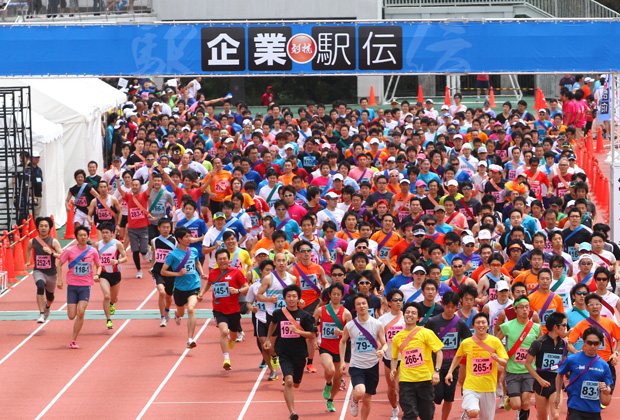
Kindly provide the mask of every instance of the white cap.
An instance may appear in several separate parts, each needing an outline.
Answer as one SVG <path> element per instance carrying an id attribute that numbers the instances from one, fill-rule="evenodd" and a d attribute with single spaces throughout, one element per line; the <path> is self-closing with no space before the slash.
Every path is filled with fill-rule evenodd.
<path id="1" fill-rule="evenodd" d="M 242 124 L 243 126 L 250 125 L 250 126 L 252 125 L 252 121 L 249 119 L 244 119 Z"/>
<path id="2" fill-rule="evenodd" d="M 411 184 L 411 182 L 408 178 L 404 178 L 399 181 L 400 184 L 405 183 Z"/>
<path id="3" fill-rule="evenodd" d="M 510 288 L 507 282 L 503 280 L 499 280 L 501 281 L 496 282 L 496 288 L 495 286 L 496 292 L 506 291 L 510 290 Z"/>
<path id="4" fill-rule="evenodd" d="M 502 172 L 502 168 L 498 165 L 494 164 L 491 164 L 489 167 L 489 171 L 491 171 Z"/>
<path id="5" fill-rule="evenodd" d="M 458 134 L 455 134 L 453 138 L 456 139 L 458 138 L 463 139 L 462 135 L 457 133 Z"/>
<path id="6" fill-rule="evenodd" d="M 339 195 L 333 192 L 329 192 L 324 196 L 328 199 L 339 199 L 340 197 Z"/>
<path id="7" fill-rule="evenodd" d="M 475 244 L 475 240 L 473 236 L 468 236 L 470 235 L 466 236 L 462 239 L 463 244 Z"/>
<path id="8" fill-rule="evenodd" d="M 485 146 L 482 146 L 478 148 L 477 153 L 488 153 L 488 152 Z"/>
<path id="9" fill-rule="evenodd" d="M 331 149 L 331 148 L 330 144 L 326 143 L 323 143 L 321 147 L 321 148 L 326 149 Z"/>
<path id="10" fill-rule="evenodd" d="M 479 162 L 479 166 L 481 165 L 487 167 L 488 167 L 488 164 L 486 160 L 482 160 Z"/>
<path id="11" fill-rule="evenodd" d="M 449 106 L 445 105 L 442 105 L 441 110 L 449 110 Z"/>
<path id="12" fill-rule="evenodd" d="M 470 149 L 471 151 L 472 147 L 471 144 L 467 142 L 463 144 L 462 148 L 465 149 Z"/>
<path id="13" fill-rule="evenodd" d="M 413 129 L 413 125 L 411 124 L 406 124 L 404 128 L 405 130 L 409 129 Z"/>
<path id="14" fill-rule="evenodd" d="M 257 133 L 257 132 L 261 134 L 261 135 L 264 134 L 263 130 L 259 128 L 257 130 L 256 128 L 253 132 L 253 133 Z"/>
<path id="15" fill-rule="evenodd" d="M 417 265 L 412 271 L 412 273 L 418 272 L 422 272 L 426 274 L 426 269 L 422 266 L 421 265 Z"/>
<path id="16" fill-rule="evenodd" d="M 593 261 L 592 255 L 590 254 L 581 254 L 578 261 L 580 262 L 581 261 L 585 259 L 587 259 Z"/>
<path id="17" fill-rule="evenodd" d="M 418 229 L 413 232 L 414 236 L 422 235 L 426 235 L 426 231 L 423 229 Z"/>
<path id="18" fill-rule="evenodd" d="M 380 144 L 380 140 L 376 138 L 372 138 L 369 143 L 372 144 Z"/>
<path id="19" fill-rule="evenodd" d="M 125 117 L 127 118 L 132 116 L 136 116 L 138 114 L 135 111 L 127 109 L 125 112 Z"/>
<path id="20" fill-rule="evenodd" d="M 395 162 L 396 160 L 394 156 L 390 156 L 387 160 L 387 162 Z"/>
<path id="21" fill-rule="evenodd" d="M 255 256 L 262 255 L 260 254 L 269 255 L 269 251 L 268 250 L 264 248 L 260 248 L 255 252 Z"/>
<path id="22" fill-rule="evenodd" d="M 434 104 L 434 101 L 432 99 L 428 99 L 427 98 L 426 103 L 429 103 Z"/>
<path id="23" fill-rule="evenodd" d="M 234 139 L 232 137 L 228 137 L 224 142 L 225 143 L 234 143 Z"/>
<path id="24" fill-rule="evenodd" d="M 336 174 L 332 177 L 332 180 L 339 180 L 343 181 L 344 179 L 342 174 L 338 173 Z"/>
<path id="25" fill-rule="evenodd" d="M 546 109 L 542 108 L 538 110 L 538 113 L 547 113 Z"/>
<path id="26" fill-rule="evenodd" d="M 33 151 L 32 156 L 32 158 L 40 158 L 40 153 L 36 151 Z"/>
<path id="27" fill-rule="evenodd" d="M 458 187 L 458 181 L 457 181 L 453 179 L 449 181 L 448 181 L 446 185 L 449 187 L 450 186 L 454 186 Z"/>
<path id="28" fill-rule="evenodd" d="M 413 114 L 412 113 L 408 113 L 404 115 L 404 119 L 405 118 L 409 116 L 413 117 Z"/>
<path id="29" fill-rule="evenodd" d="M 490 240 L 491 238 L 491 233 L 489 230 L 485 229 L 484 229 L 480 231 L 478 237 L 479 240 Z"/>
<path id="30" fill-rule="evenodd" d="M 294 146 L 293 145 L 289 143 L 290 144 L 286 144 L 284 147 L 284 150 L 290 149 L 294 150 Z"/>
<path id="31" fill-rule="evenodd" d="M 181 129 L 181 131 L 186 132 L 187 132 L 191 131 L 189 127 L 185 126 Z"/>

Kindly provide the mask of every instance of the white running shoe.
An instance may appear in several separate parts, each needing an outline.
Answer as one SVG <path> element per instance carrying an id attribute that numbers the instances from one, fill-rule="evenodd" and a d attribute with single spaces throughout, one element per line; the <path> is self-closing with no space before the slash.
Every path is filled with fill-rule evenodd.
<path id="1" fill-rule="evenodd" d="M 356 403 L 352 397 L 351 399 L 350 408 L 350 412 L 353 417 L 357 417 L 359 412 L 359 405 L 357 402 Z"/>
<path id="2" fill-rule="evenodd" d="M 167 321 L 165 317 L 162 317 L 160 323 L 160 327 L 166 327 L 167 325 Z"/>
<path id="3" fill-rule="evenodd" d="M 193 339 L 188 339 L 187 346 L 188 349 L 191 349 L 196 347 L 197 345 L 196 341 Z"/>
<path id="4" fill-rule="evenodd" d="M 50 307 L 47 306 L 47 302 L 46 301 L 44 312 L 44 318 L 46 321 L 49 317 L 50 313 Z"/>
<path id="5" fill-rule="evenodd" d="M 238 342 L 242 342 L 244 341 L 245 335 L 243 331 L 241 331 L 238 335 L 235 341 Z"/>
<path id="6" fill-rule="evenodd" d="M 170 313 L 169 311 L 165 311 L 165 315 L 164 316 L 166 320 L 166 321 L 170 321 Z"/>
<path id="7" fill-rule="evenodd" d="M 152 255 L 153 255 L 151 250 L 149 249 L 148 253 L 147 251 L 147 256 L 148 262 L 151 262 L 152 260 Z"/>
<path id="8" fill-rule="evenodd" d="M 45 321 L 45 316 L 44 314 L 40 314 L 37 320 L 37 323 L 44 323 Z"/>
<path id="9" fill-rule="evenodd" d="M 399 420 L 399 413 L 400 411 L 398 406 L 393 408 L 391 416 L 391 420 Z"/>
<path id="10" fill-rule="evenodd" d="M 138 279 L 139 279 L 143 278 L 143 274 L 141 270 L 139 270 L 138 272 L 137 270 L 136 277 Z"/>

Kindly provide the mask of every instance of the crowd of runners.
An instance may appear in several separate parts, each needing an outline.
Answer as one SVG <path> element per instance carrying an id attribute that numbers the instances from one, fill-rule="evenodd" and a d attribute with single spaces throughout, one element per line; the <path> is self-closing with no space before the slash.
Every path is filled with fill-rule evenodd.
<path id="1" fill-rule="evenodd" d="M 94 282 L 101 286 L 107 328 L 111 330 L 122 281 L 121 265 L 131 259 L 137 270 L 136 278 L 154 282 L 159 293 L 160 327 L 166 327 L 172 317 L 177 325 L 187 324 L 187 349 L 195 348 L 196 310 L 208 295 L 219 332 L 223 369 L 234 369 L 234 345 L 255 345 L 270 381 L 282 380 L 290 419 L 297 419 L 293 398 L 305 374 L 324 374 L 326 411 L 335 411 L 334 400 L 351 379 L 350 414 L 367 419 L 379 381 L 386 381 L 391 413 L 373 413 L 373 418 L 447 420 L 452 410 L 462 410 L 462 419 L 492 420 L 497 409 L 517 411 L 518 420 L 527 420 L 534 409 L 538 419 L 558 420 L 564 403 L 568 405 L 568 420 L 601 419 L 601 410 L 611 402 L 620 345 L 618 281 L 620 248 L 608 239 L 609 227 L 599 222 L 587 178 L 573 154 L 594 119 L 597 101 L 590 103 L 576 80 L 566 76 L 559 100 L 550 100 L 552 107 L 529 112 L 526 101 L 506 102 L 497 114 L 488 106 L 469 108 L 456 93 L 453 106 L 395 101 L 385 108 L 370 109 L 365 98 L 355 105 L 338 102 L 328 105 L 309 102 L 296 110 L 280 106 L 268 95 L 265 113 L 252 113 L 247 106 L 228 97 L 206 100 L 198 79 L 156 92 L 148 81 L 130 91 L 121 111 L 107 116 L 105 169 L 93 162 L 76 172 L 65 201 L 73 216 L 77 243 L 63 250 L 59 242 L 50 236 L 51 218 L 36 218 L 39 235 L 27 244 L 34 255 L 39 322 L 46 322 L 57 289 L 66 289 L 68 317 L 74 321 L 70 347 L 75 349 Z M 253 331 L 242 328 L 241 317 L 251 315 Z M 462 395 L 462 407 L 452 407 L 457 391 Z M 89 240 L 91 226 L 97 226 L 98 240 Z M 66 263 L 66 276 L 57 276 Z"/>

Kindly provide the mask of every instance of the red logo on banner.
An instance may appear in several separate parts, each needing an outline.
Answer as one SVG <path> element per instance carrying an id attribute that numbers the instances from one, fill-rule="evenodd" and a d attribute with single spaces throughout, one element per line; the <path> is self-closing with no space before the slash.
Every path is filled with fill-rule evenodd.
<path id="1" fill-rule="evenodd" d="M 290 58 L 296 63 L 303 64 L 310 62 L 316 54 L 317 50 L 317 45 L 314 39 L 310 35 L 304 34 L 297 34 L 288 41 L 287 48 L 287 52 Z"/>

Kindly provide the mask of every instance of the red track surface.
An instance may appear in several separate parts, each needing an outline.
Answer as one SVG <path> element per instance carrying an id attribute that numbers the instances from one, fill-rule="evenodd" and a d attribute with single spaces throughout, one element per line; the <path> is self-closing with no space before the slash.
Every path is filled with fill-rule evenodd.
<path id="1" fill-rule="evenodd" d="M 115 320 L 113 330 L 106 330 L 104 321 L 86 320 L 78 341 L 80 350 L 71 350 L 68 346 L 72 325 L 70 321 L 50 321 L 42 327 L 34 321 L 2 321 L 0 328 L 0 419 L 34 419 L 40 416 L 45 419 L 137 419 L 142 412 L 142 419 L 207 418 L 212 420 L 249 419 L 288 419 L 288 412 L 283 400 L 281 380 L 269 383 L 258 367 L 260 357 L 252 335 L 252 326 L 247 318 L 242 322 L 248 338 L 231 350 L 232 372 L 222 370 L 222 356 L 219 349 L 219 333 L 212 321 L 203 329 L 206 320 L 198 320 L 196 332 L 203 331 L 198 339 L 198 347 L 185 353 L 186 321 L 179 328 L 172 321 L 167 328 L 160 328 L 158 320 Z M 305 375 L 300 389 L 296 391 L 296 410 L 301 418 L 332 419 L 352 418 L 349 413 L 342 414 L 346 391 L 340 393 L 335 403 L 337 413 L 327 413 L 321 393 L 324 383 L 318 356 L 315 365 L 320 372 Z M 118 309 L 145 309 L 157 309 L 157 295 L 153 293 L 153 282 L 148 274 L 144 279 L 134 279 L 135 270 L 129 262 L 124 268 Z M 28 277 L 10 292 L 0 298 L 0 310 L 36 310 L 35 291 L 32 278 Z M 370 419 L 388 419 L 391 409 L 387 401 L 385 384 L 382 378 L 370 415 Z M 620 406 L 619 397 L 615 397 L 610 407 L 603 411 L 603 420 L 617 420 L 620 416 L 616 411 Z M 102 293 L 95 283 L 88 310 L 101 309 Z M 52 310 L 58 310 L 65 302 L 65 290 L 58 292 Z M 496 419 L 513 420 L 517 414 L 498 409 Z M 462 413 L 459 400 L 455 402 L 450 420 L 459 420 Z M 212 308 L 209 300 L 200 304 L 198 308 Z M 6 357 L 27 338 L 26 343 Z M 440 419 L 440 406 L 434 417 Z M 537 419 L 532 408 L 530 419 Z"/>

